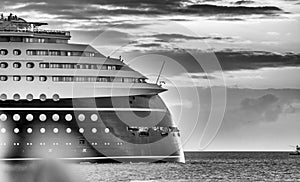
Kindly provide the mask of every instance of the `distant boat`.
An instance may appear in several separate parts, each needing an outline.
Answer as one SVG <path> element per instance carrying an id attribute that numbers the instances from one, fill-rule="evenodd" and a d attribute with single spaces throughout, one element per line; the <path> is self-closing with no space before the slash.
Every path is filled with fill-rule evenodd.
<path id="1" fill-rule="evenodd" d="M 297 144 L 296 149 L 294 152 L 289 153 L 289 155 L 300 155 L 300 148 Z"/>

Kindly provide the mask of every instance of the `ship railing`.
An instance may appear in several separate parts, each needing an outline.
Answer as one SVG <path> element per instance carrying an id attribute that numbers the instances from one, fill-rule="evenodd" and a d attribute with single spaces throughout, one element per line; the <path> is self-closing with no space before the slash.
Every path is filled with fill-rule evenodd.
<path id="1" fill-rule="evenodd" d="M 40 29 L 36 30 L 20 29 L 16 29 L 12 30 L 8 29 L 1 29 L 0 27 L 0 33 L 3 32 L 14 32 L 27 33 L 31 33 L 46 34 L 53 34 L 57 35 L 70 36 L 70 32 L 68 31 L 52 30 L 42 30 Z"/>

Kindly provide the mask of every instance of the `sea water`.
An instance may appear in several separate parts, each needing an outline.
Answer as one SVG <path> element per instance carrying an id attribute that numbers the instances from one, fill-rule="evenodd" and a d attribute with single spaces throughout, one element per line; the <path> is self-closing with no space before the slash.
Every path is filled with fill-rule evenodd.
<path id="1" fill-rule="evenodd" d="M 20 181 L 25 182 L 33 181 L 37 182 L 48 181 L 51 177 L 50 181 L 63 182 L 85 182 L 108 181 L 132 181 L 136 182 L 141 181 L 159 182 L 174 181 L 178 182 L 201 181 L 265 181 L 300 181 L 300 156 L 291 156 L 286 152 L 185 152 L 186 164 L 176 163 L 130 163 L 96 164 L 86 163 L 74 164 L 70 163 L 53 167 L 37 167 L 37 165 L 23 163 L 19 164 L 1 164 L 1 168 L 2 174 L 1 181 L 7 177 L 5 181 L 10 182 Z"/>

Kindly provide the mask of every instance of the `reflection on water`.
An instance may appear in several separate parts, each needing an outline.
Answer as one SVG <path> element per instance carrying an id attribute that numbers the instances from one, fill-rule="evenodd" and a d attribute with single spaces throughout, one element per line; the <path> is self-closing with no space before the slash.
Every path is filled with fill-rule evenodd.
<path id="1" fill-rule="evenodd" d="M 62 163 L 58 161 L 50 160 L 44 160 L 42 161 L 35 161 L 27 162 L 29 161 L 17 162 L 4 162 L 0 163 L 0 176 L 1 182 L 81 182 L 78 176 L 70 170 L 68 169 L 67 164 Z"/>

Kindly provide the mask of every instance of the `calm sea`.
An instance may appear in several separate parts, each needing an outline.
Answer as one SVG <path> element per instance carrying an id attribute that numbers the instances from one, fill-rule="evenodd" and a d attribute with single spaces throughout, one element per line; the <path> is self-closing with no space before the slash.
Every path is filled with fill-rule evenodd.
<path id="1" fill-rule="evenodd" d="M 75 164 L 67 164 L 53 165 L 56 167 L 40 167 L 44 165 L 24 164 L 0 164 L 1 169 L 0 178 L 0 182 L 25 182 L 29 181 L 40 182 L 53 182 L 84 182 L 107 181 L 135 181 L 159 182 L 174 181 L 178 182 L 203 181 L 268 181 L 300 181 L 300 156 L 289 156 L 287 152 L 185 152 L 186 164 L 174 163 L 138 163 L 94 164 L 87 163 Z"/>

